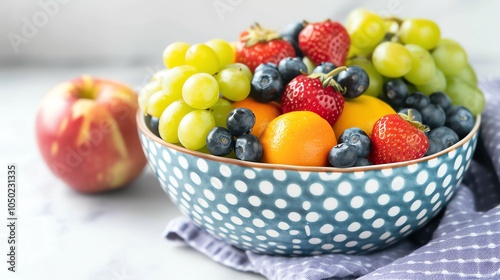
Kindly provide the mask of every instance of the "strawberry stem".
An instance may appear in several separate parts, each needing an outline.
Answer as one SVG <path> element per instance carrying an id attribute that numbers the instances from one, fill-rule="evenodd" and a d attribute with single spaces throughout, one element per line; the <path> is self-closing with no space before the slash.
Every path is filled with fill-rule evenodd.
<path id="1" fill-rule="evenodd" d="M 423 132 L 427 132 L 430 131 L 429 127 L 428 127 L 420 122 L 414 120 L 413 121 L 414 117 L 412 113 L 413 109 L 409 109 L 407 114 L 402 113 L 398 113 L 399 116 L 421 131 Z"/>
<path id="2" fill-rule="evenodd" d="M 321 81 L 324 88 L 331 86 L 335 89 L 335 91 L 339 92 L 343 94 L 347 91 L 347 89 L 336 82 L 334 78 L 337 75 L 342 71 L 346 70 L 347 68 L 346 66 L 342 66 L 334 69 L 328 73 L 327 74 L 321 73 L 314 73 L 307 76 L 310 78 L 320 78 Z"/>
<path id="3" fill-rule="evenodd" d="M 346 70 L 348 68 L 345 66 L 342 66 L 338 67 L 331 71 L 327 74 L 325 75 L 328 77 L 333 77 L 337 75 L 342 71 Z"/>
<path id="4" fill-rule="evenodd" d="M 249 47 L 262 42 L 269 42 L 269 41 L 281 38 L 281 37 L 276 31 L 266 28 L 261 27 L 259 23 L 254 23 L 247 31 L 248 33 L 240 40 L 244 41 L 246 46 Z"/>

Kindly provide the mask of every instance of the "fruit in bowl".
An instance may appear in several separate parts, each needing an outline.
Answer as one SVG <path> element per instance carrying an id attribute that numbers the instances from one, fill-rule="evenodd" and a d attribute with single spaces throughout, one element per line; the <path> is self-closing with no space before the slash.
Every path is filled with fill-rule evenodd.
<path id="1" fill-rule="evenodd" d="M 430 156 L 406 162 L 348 168 L 314 167 L 260 163 L 216 156 L 187 149 L 165 142 L 151 132 L 146 125 L 144 116 L 140 112 L 137 116 L 143 146 L 151 166 L 164 190 L 183 213 L 191 217 L 195 223 L 215 236 L 239 248 L 251 250 L 258 253 L 281 255 L 308 255 L 330 253 L 364 253 L 384 248 L 411 234 L 430 220 L 441 210 L 453 194 L 469 165 L 476 145 L 480 118 L 476 120 L 473 131 L 455 145 Z"/>
<path id="2" fill-rule="evenodd" d="M 151 81 L 141 93 L 141 111 L 137 116 L 141 141 L 149 162 L 163 188 L 180 210 L 205 230 L 239 248 L 267 254 L 290 255 L 309 255 L 331 253 L 364 253 L 384 248 L 415 232 L 433 218 L 448 202 L 467 170 L 476 146 L 484 99 L 475 82 L 475 74 L 466 62 L 458 72 L 441 71 L 441 62 L 460 54 L 460 47 L 439 47 L 452 43 L 440 37 L 439 29 L 427 35 L 437 42 L 432 47 L 419 29 L 433 25 L 426 20 L 383 18 L 371 12 L 357 10 L 348 16 L 347 28 L 338 22 L 294 24 L 283 39 L 260 25 L 242 33 L 235 49 L 213 48 L 213 57 L 234 57 L 220 64 L 217 73 L 203 72 L 203 68 L 187 69 L 185 64 L 168 68 L 162 78 Z M 172 61 L 183 61 L 183 51 L 175 52 L 175 43 L 166 47 Z M 185 81 L 200 75 L 214 75 L 209 83 L 199 80 L 189 83 Z M 332 26 L 350 36 L 330 36 Z M 283 40 L 289 42 L 296 53 L 283 58 L 283 51 L 291 49 Z M 362 34 L 368 30 L 377 30 L 384 34 Z M 287 46 L 277 50 L 274 40 Z M 474 101 L 466 104 L 460 98 L 464 96 Z M 185 75 L 169 75 L 177 71 L 184 71 Z M 456 83 L 465 83 L 467 87 L 458 88 Z M 224 81 L 216 79 L 224 71 Z M 381 29 L 365 29 L 374 25 Z"/>

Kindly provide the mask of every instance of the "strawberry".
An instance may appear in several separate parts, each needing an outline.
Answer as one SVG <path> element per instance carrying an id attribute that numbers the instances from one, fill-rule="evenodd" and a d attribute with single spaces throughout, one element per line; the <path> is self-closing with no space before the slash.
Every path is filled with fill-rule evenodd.
<path id="1" fill-rule="evenodd" d="M 315 64 L 319 64 L 322 62 L 330 62 L 337 66 L 344 66 L 350 46 L 350 38 L 348 32 L 341 23 L 335 21 L 327 20 L 322 22 L 312 23 L 307 24 L 299 34 L 298 40 L 299 46 L 305 56 L 311 59 Z"/>
<path id="2" fill-rule="evenodd" d="M 316 113 L 328 121 L 333 126 L 340 116 L 343 110 L 345 102 L 344 98 L 341 92 L 340 86 L 334 81 L 333 77 L 346 67 L 340 67 L 327 74 L 319 73 L 312 74 L 308 76 L 304 74 L 295 77 L 286 87 L 281 100 L 282 104 L 282 112 L 285 113 L 292 111 L 311 111 Z"/>
<path id="3" fill-rule="evenodd" d="M 290 57 L 295 57 L 295 51 L 291 43 L 283 39 L 273 30 L 262 28 L 260 25 L 256 24 L 247 30 L 242 32 L 236 45 L 236 61 L 247 65 L 253 73 L 257 66 L 263 63 L 270 62 L 277 65 L 283 58 Z"/>
<path id="4" fill-rule="evenodd" d="M 375 164 L 380 164 L 396 162 L 401 162 L 415 159 L 423 157 L 429 147 L 429 142 L 427 137 L 424 132 L 429 130 L 427 127 L 418 122 L 412 121 L 411 109 L 409 115 L 399 114 L 390 114 L 382 117 L 374 124 L 371 136 L 372 147 L 370 157 L 371 161 Z"/>

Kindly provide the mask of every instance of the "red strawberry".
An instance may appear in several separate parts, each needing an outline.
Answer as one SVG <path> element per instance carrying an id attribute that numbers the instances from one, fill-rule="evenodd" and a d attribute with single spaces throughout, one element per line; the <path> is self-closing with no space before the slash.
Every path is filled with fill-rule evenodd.
<path id="1" fill-rule="evenodd" d="M 270 62 L 275 64 L 279 63 L 281 59 L 288 57 L 295 57 L 295 51 L 292 45 L 287 41 L 283 39 L 274 31 L 260 27 L 260 25 L 256 24 L 240 34 L 239 42 L 236 45 L 236 61 L 244 64 L 248 66 L 252 72 L 259 65 L 263 63 Z"/>
<path id="2" fill-rule="evenodd" d="M 407 161 L 423 157 L 429 147 L 429 142 L 427 137 L 424 132 L 429 129 L 417 121 L 408 121 L 412 118 L 403 114 L 389 114 L 381 118 L 374 124 L 371 136 L 372 145 L 370 159 L 374 164 L 378 164 Z"/>
<path id="3" fill-rule="evenodd" d="M 316 113 L 328 121 L 333 126 L 340 116 L 343 110 L 345 102 L 338 85 L 332 78 L 338 71 L 332 71 L 331 73 L 327 74 L 300 75 L 293 79 L 286 87 L 281 100 L 282 112 L 285 113 L 292 111 L 311 111 Z"/>
<path id="4" fill-rule="evenodd" d="M 324 21 L 325 22 L 310 23 L 306 25 L 300 33 L 298 39 L 299 46 L 305 56 L 311 59 L 316 64 L 323 62 L 330 62 L 337 66 L 344 66 L 350 46 L 350 38 L 348 33 L 341 23 L 329 20 Z"/>

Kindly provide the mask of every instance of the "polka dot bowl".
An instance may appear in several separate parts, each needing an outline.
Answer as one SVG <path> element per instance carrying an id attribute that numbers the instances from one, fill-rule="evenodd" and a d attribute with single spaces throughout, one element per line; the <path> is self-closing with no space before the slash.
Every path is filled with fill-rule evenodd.
<path id="1" fill-rule="evenodd" d="M 307 167 L 253 163 L 190 151 L 178 146 L 166 143 L 149 131 L 142 115 L 138 115 L 139 131 L 142 144 L 150 166 L 155 173 L 163 189 L 182 212 L 187 215 L 199 226 L 214 236 L 239 248 L 263 254 L 297 256 L 335 253 L 358 254 L 381 249 L 397 242 L 424 225 L 445 206 L 455 191 L 469 165 L 476 146 L 480 117 L 476 121 L 473 131 L 458 143 L 447 149 L 431 156 L 409 162 L 343 169 L 328 167 Z"/>

